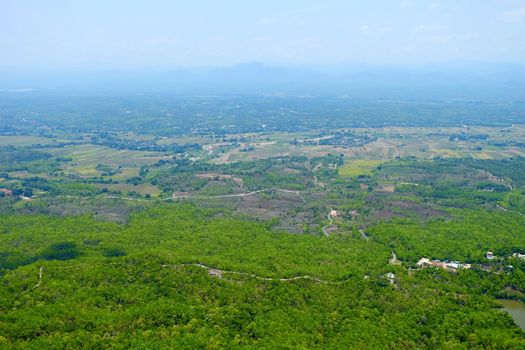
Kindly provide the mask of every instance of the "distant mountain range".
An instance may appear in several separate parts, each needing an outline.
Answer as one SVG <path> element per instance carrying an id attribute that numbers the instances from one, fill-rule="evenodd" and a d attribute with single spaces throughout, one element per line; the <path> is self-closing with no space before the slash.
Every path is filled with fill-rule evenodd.
<path id="1" fill-rule="evenodd" d="M 515 99 L 525 98 L 525 65 L 472 62 L 450 62 L 435 64 L 400 65 L 343 64 L 337 65 L 289 65 L 285 66 L 267 65 L 260 63 L 246 63 L 228 67 L 119 69 L 49 69 L 45 70 L 0 69 L 0 93 L 16 93 L 87 94 L 120 94 L 221 93 L 296 94 L 329 95 L 336 94 L 370 98 L 419 96 L 426 97 L 468 98 L 509 97 Z"/>

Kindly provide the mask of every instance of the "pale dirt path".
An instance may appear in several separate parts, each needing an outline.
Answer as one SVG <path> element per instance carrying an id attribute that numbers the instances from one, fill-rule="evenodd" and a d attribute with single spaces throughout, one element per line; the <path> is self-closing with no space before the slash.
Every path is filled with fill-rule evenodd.
<path id="1" fill-rule="evenodd" d="M 31 289 L 33 289 L 38 288 L 40 285 L 42 280 L 43 272 L 43 268 L 42 265 L 39 269 L 39 273 L 38 276 L 39 276 L 37 284 Z"/>
<path id="2" fill-rule="evenodd" d="M 160 266 L 160 268 L 171 268 L 198 267 L 207 270 L 208 274 L 215 277 L 220 278 L 227 274 L 234 275 L 244 276 L 258 280 L 265 281 L 270 281 L 291 282 L 301 280 L 309 280 L 318 283 L 328 285 L 340 285 L 347 282 L 350 278 L 339 281 L 328 281 L 313 276 L 305 275 L 298 276 L 287 278 L 269 277 L 265 277 L 250 273 L 237 271 L 225 270 L 217 269 L 219 268 L 210 267 L 200 263 L 184 263 L 182 264 L 176 264 L 172 265 L 166 264 Z M 38 282 L 31 288 L 24 292 L 29 292 L 39 287 L 42 283 L 43 271 L 43 267 L 39 267 Z M 60 268 L 71 268 L 69 267 L 57 267 Z"/>
<path id="3" fill-rule="evenodd" d="M 501 210 L 506 212 L 510 212 L 515 213 L 521 216 L 525 216 L 525 214 L 522 213 L 518 211 L 509 209 L 504 207 L 501 205 L 499 204 L 501 203 L 508 202 L 509 199 L 512 194 L 513 190 L 513 187 L 511 182 L 504 179 L 502 179 L 504 184 L 509 188 L 509 192 L 508 192 L 503 200 L 499 203 L 496 203 L 496 207 Z"/>
<path id="4" fill-rule="evenodd" d="M 391 254 L 391 259 L 389 259 L 389 264 L 394 265 L 399 264 L 398 259 L 397 261 L 397 257 L 394 251 L 392 251 Z"/>
<path id="5" fill-rule="evenodd" d="M 301 196 L 300 191 L 294 190 L 279 189 L 267 188 L 269 189 L 264 189 L 250 192 L 246 193 L 234 194 L 219 195 L 213 196 L 189 195 L 174 195 L 171 197 L 169 197 L 162 200 L 165 201 L 175 199 L 193 198 L 194 199 L 209 199 L 224 198 L 245 197 L 254 195 L 259 193 L 273 191 L 286 193 L 290 193 L 296 195 L 304 202 L 307 201 Z"/>
<path id="6" fill-rule="evenodd" d="M 231 274 L 245 276 L 259 280 L 268 281 L 273 281 L 290 282 L 300 280 L 308 280 L 319 283 L 323 284 L 332 285 L 337 285 L 342 284 L 348 281 L 350 279 L 346 279 L 341 281 L 329 281 L 323 280 L 319 278 L 307 275 L 293 277 L 287 278 L 268 277 L 264 277 L 249 273 L 236 271 L 221 270 L 216 268 L 211 267 L 198 263 L 186 263 L 188 264 L 166 265 L 161 265 L 161 267 L 166 268 L 191 267 L 198 267 L 207 270 L 210 275 L 220 278 L 225 274 Z"/>
<path id="7" fill-rule="evenodd" d="M 233 194 L 219 195 L 213 196 L 191 195 L 174 195 L 170 197 L 159 199 L 161 201 L 166 201 L 180 199 L 207 199 L 226 198 L 245 197 L 254 195 L 260 193 L 273 191 L 293 194 L 299 197 L 303 202 L 307 203 L 306 199 L 301 195 L 301 191 L 295 190 L 277 189 L 269 188 L 267 189 L 259 190 L 246 193 Z M 113 199 L 131 201 L 149 201 L 148 199 L 117 196 L 105 196 L 101 198 L 109 199 Z M 89 197 L 74 196 L 66 195 L 65 198 L 78 199 L 88 199 Z"/>
<path id="8" fill-rule="evenodd" d="M 327 237 L 329 237 L 329 234 L 327 230 L 328 227 L 333 226 L 333 220 L 330 214 L 333 209 L 330 209 L 330 210 L 327 215 L 327 218 L 329 221 L 330 222 L 329 225 L 323 226 L 322 229 L 323 234 Z"/>
<path id="9" fill-rule="evenodd" d="M 513 124 L 511 126 L 500 129 L 495 132 L 501 132 L 512 129 L 516 126 Z"/>
<path id="10" fill-rule="evenodd" d="M 369 238 L 364 230 L 360 229 L 359 231 L 361 235 L 362 239 L 366 240 L 367 242 L 369 239 Z"/>
<path id="11" fill-rule="evenodd" d="M 29 292 L 37 288 L 41 285 L 43 274 L 43 268 L 42 265 L 39 269 L 38 276 L 38 280 L 36 284 L 31 288 L 21 293 L 23 294 L 25 292 Z"/>

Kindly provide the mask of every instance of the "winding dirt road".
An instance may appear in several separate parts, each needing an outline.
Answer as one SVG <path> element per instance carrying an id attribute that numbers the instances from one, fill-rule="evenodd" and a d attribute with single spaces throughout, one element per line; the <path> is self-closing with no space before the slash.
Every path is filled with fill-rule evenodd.
<path id="1" fill-rule="evenodd" d="M 323 284 L 332 285 L 338 285 L 347 282 L 349 278 L 339 281 L 329 281 L 323 280 L 319 278 L 307 275 L 292 277 L 288 278 L 266 277 L 260 276 L 253 274 L 244 272 L 234 271 L 222 270 L 204 265 L 199 263 L 187 263 L 189 264 L 166 265 L 162 265 L 163 268 L 169 268 L 192 267 L 198 267 L 207 270 L 210 276 L 215 276 L 221 278 L 226 274 L 246 276 L 252 278 L 259 280 L 266 281 L 272 281 L 291 282 L 299 280 L 308 280 L 319 283 Z"/>
<path id="2" fill-rule="evenodd" d="M 200 199 L 209 199 L 224 198 L 245 197 L 254 195 L 259 193 L 272 191 L 286 193 L 290 193 L 298 196 L 303 202 L 307 201 L 301 196 L 300 191 L 293 190 L 279 189 L 268 188 L 268 189 L 259 190 L 246 193 L 233 194 L 219 195 L 213 196 L 191 195 L 174 195 L 170 197 L 162 199 L 165 201 L 175 199 L 183 199 L 187 198 Z"/>
<path id="3" fill-rule="evenodd" d="M 329 237 L 329 232 L 327 231 L 328 227 L 333 226 L 333 220 L 331 216 L 332 209 L 331 208 L 327 215 L 327 218 L 329 221 L 330 222 L 329 225 L 323 226 L 322 229 L 323 234 L 327 237 Z"/>

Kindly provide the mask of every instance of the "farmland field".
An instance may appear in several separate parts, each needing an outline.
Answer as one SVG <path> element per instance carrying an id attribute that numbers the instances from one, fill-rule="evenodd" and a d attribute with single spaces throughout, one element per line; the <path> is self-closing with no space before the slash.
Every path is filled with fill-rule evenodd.
<path id="1" fill-rule="evenodd" d="M 370 160 L 358 159 L 356 160 L 346 160 L 343 166 L 339 167 L 339 175 L 346 177 L 371 176 L 374 170 L 381 164 L 382 160 Z"/>

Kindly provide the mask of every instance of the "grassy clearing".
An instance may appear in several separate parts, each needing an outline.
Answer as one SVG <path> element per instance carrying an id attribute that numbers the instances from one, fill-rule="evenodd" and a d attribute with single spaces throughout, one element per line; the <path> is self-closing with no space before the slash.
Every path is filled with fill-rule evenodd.
<path id="1" fill-rule="evenodd" d="M 345 162 L 345 164 L 339 168 L 339 175 L 345 177 L 354 177 L 361 176 L 372 175 L 372 171 L 378 167 L 382 162 L 382 160 L 350 160 Z"/>

